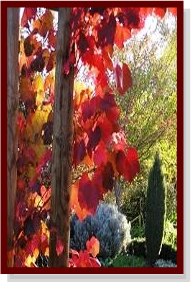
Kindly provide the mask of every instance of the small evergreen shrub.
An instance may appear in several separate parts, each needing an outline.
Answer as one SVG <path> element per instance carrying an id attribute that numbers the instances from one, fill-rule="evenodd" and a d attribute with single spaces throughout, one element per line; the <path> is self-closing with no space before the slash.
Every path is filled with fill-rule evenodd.
<path id="1" fill-rule="evenodd" d="M 122 213 L 118 212 L 117 207 L 109 204 L 102 203 L 98 207 L 95 216 L 89 216 L 83 221 L 79 221 L 75 215 L 72 216 L 71 221 L 71 230 L 70 247 L 76 250 L 85 249 L 86 242 L 93 236 L 94 236 L 99 240 L 100 244 L 100 251 L 97 257 L 106 258 L 110 257 L 110 258 L 114 257 L 118 254 L 124 249 L 126 249 L 127 245 L 131 242 L 130 229 L 130 223 L 128 223 L 126 217 Z"/>

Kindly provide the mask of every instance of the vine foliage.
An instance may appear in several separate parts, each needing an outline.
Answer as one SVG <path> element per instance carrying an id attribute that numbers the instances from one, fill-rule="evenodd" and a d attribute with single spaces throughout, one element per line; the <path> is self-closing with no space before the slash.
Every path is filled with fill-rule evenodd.
<path id="1" fill-rule="evenodd" d="M 176 14 L 176 10 L 171 8 L 134 8 L 130 7 L 112 8 L 76 8 L 72 9 L 70 48 L 66 62 L 62 67 L 63 76 L 67 76 L 71 72 L 71 67 L 75 66 L 75 75 L 73 99 L 74 103 L 74 115 L 73 119 L 74 129 L 73 152 L 73 181 L 71 189 L 71 212 L 75 212 L 80 220 L 85 219 L 87 215 L 94 215 L 100 200 L 103 200 L 104 194 L 113 189 L 116 180 L 122 175 L 126 181 L 131 182 L 140 170 L 137 149 L 130 147 L 118 122 L 120 112 L 115 99 L 114 90 L 120 95 L 128 95 L 128 91 L 133 84 L 130 68 L 126 63 L 114 62 L 112 58 L 114 47 L 123 48 L 125 43 L 129 39 L 144 26 L 144 21 L 149 14 L 153 13 L 162 18 L 167 11 Z M 17 191 L 15 207 L 14 232 L 14 249 L 7 255 L 15 257 L 14 266 L 21 267 L 25 266 L 32 267 L 38 266 L 36 262 L 40 255 L 49 256 L 50 217 L 51 171 L 53 116 L 52 108 L 54 101 L 54 90 L 56 54 L 56 38 L 57 28 L 55 12 L 44 8 L 24 8 L 20 24 L 19 81 L 19 113 L 18 120 L 19 142 L 17 166 Z M 95 256 L 99 253 L 99 241 L 93 237 L 86 243 L 86 250 L 78 252 L 74 250 L 70 251 L 69 263 L 71 267 L 96 267 L 101 265 Z M 65 250 L 58 233 L 56 250 L 58 256 Z M 80 174 L 75 178 L 75 172 L 80 170 Z M 111 84 L 111 77 L 113 77 L 114 89 Z"/>

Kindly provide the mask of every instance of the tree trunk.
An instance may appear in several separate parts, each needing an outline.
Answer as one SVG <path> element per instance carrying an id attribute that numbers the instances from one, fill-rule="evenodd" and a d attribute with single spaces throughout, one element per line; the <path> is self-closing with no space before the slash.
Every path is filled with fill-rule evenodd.
<path id="1" fill-rule="evenodd" d="M 67 76 L 62 73 L 63 64 L 67 61 L 69 54 L 70 26 L 71 8 L 60 8 L 58 16 L 58 26 L 56 67 L 55 86 L 55 99 L 54 106 L 53 129 L 53 146 L 52 169 L 52 186 L 51 209 L 51 222 L 50 245 L 50 258 L 49 267 L 68 267 L 69 246 L 70 228 L 70 190 L 71 180 L 72 158 L 73 136 L 73 86 L 74 80 L 73 67 Z M 56 245 L 58 238 L 62 242 L 64 249 L 62 253 L 58 256 L 56 250 Z"/>
<path id="2" fill-rule="evenodd" d="M 121 203 L 121 186 L 120 188 L 117 180 L 115 183 L 114 189 L 115 191 L 116 204 L 118 208 L 118 211 L 120 211 Z"/>
<path id="3" fill-rule="evenodd" d="M 7 250 L 8 254 L 7 259 L 7 263 L 8 267 L 12 267 L 14 262 L 13 253 L 13 232 L 14 210 L 15 199 L 16 195 L 17 179 L 17 170 L 16 166 L 18 147 L 17 122 L 19 98 L 18 91 L 18 73 L 19 69 L 18 65 L 19 39 L 19 8 L 8 8 L 7 13 Z"/>

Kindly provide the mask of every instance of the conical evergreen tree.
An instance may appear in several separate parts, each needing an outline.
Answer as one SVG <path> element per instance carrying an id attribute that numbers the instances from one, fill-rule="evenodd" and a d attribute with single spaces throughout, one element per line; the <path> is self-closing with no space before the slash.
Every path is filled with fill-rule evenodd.
<path id="1" fill-rule="evenodd" d="M 150 171 L 148 179 L 147 201 L 146 202 L 146 221 L 145 230 L 146 240 L 147 260 L 149 266 L 153 266 L 160 253 L 162 242 L 164 225 L 165 211 L 165 191 L 163 175 L 161 168 L 161 163 L 158 152 L 156 154 L 153 166 Z"/>

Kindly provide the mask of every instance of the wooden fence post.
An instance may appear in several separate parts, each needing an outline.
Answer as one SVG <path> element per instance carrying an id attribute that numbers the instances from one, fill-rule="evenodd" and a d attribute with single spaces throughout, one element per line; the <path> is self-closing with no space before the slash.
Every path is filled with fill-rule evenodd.
<path id="1" fill-rule="evenodd" d="M 50 246 L 50 250 L 49 267 L 68 267 L 69 246 L 70 228 L 70 213 L 69 209 L 72 160 L 73 134 L 73 86 L 74 80 L 73 67 L 70 71 L 68 75 L 64 75 L 62 71 L 63 65 L 68 59 L 69 52 L 70 30 L 71 8 L 60 8 L 58 14 L 58 28 L 56 56 L 55 94 L 53 118 L 53 145 L 52 168 L 52 186 L 51 209 L 51 219 Z M 63 244 L 64 249 L 61 255 L 57 257 L 56 246 L 58 237 Z"/>
<path id="2" fill-rule="evenodd" d="M 19 8 L 8 8 L 7 13 L 7 250 L 8 254 L 7 259 L 7 263 L 8 267 L 12 267 L 14 263 L 13 252 L 13 231 L 14 209 L 15 199 L 16 195 L 17 179 L 17 170 L 16 166 L 18 147 L 17 123 L 18 109 L 19 100 L 18 87 L 18 81 L 19 65 L 18 61 L 19 47 Z"/>

